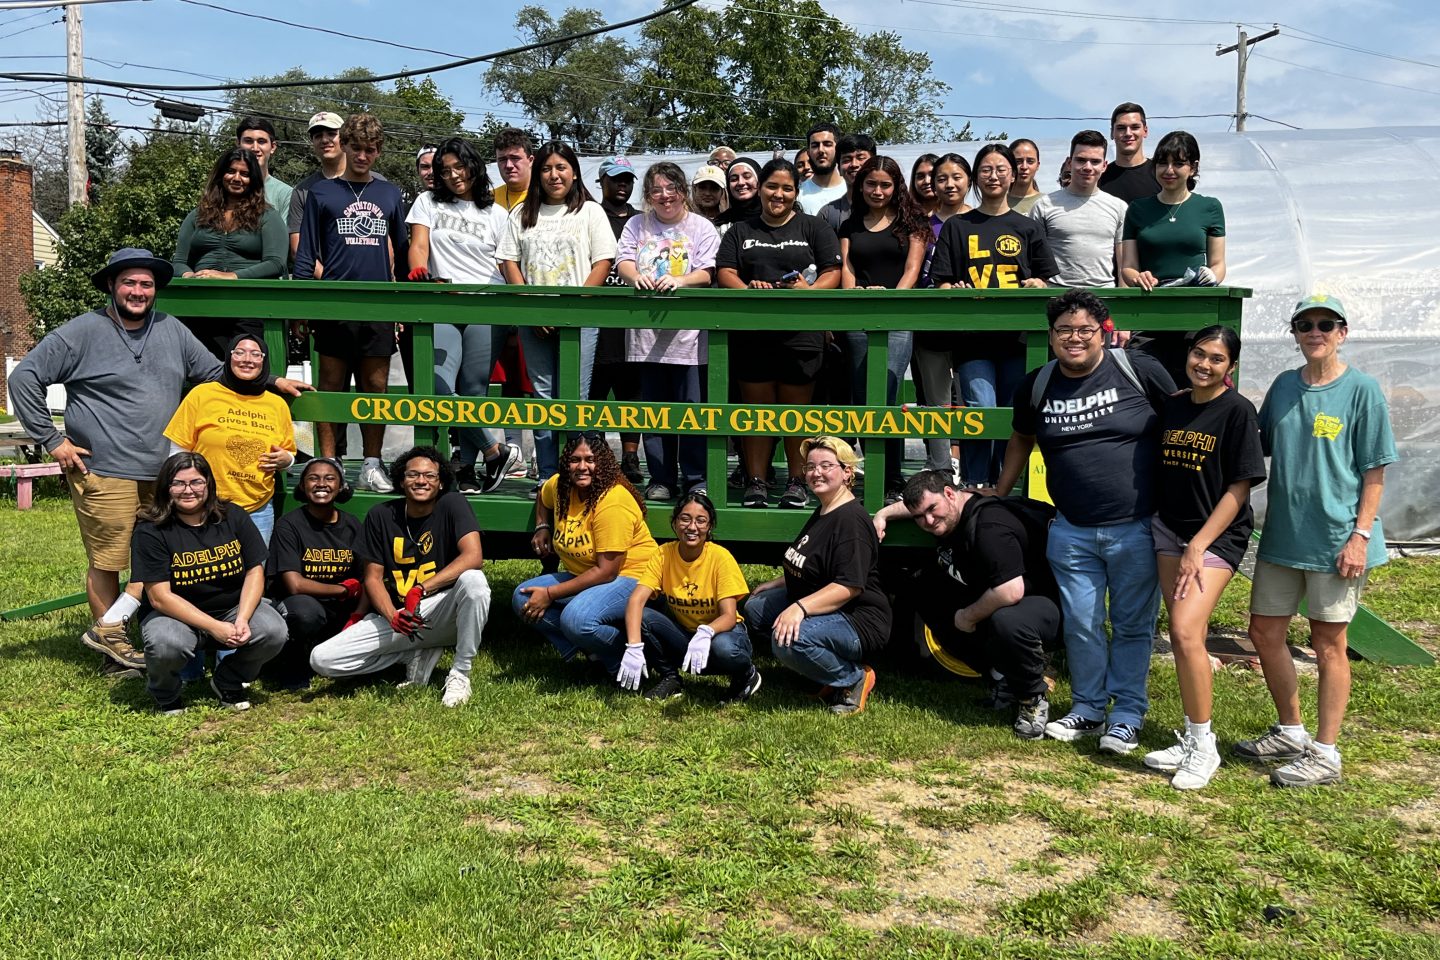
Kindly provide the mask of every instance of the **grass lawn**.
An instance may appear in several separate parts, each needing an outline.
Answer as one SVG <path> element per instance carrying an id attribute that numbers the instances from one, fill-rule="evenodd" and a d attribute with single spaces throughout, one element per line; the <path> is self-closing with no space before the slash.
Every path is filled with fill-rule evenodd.
<path id="1" fill-rule="evenodd" d="M 305 695 L 258 688 L 255 710 L 230 716 L 197 690 L 184 717 L 156 717 L 140 681 L 106 681 L 76 639 L 86 620 L 80 607 L 0 628 L 0 945 L 5 957 L 982 958 L 1440 957 L 1440 668 L 1393 670 L 1357 663 L 1342 786 L 1307 793 L 1272 790 L 1261 770 L 1228 761 L 1207 792 L 1182 795 L 1132 757 L 1104 760 L 1088 745 L 1017 742 L 1003 718 L 979 708 L 976 687 L 883 670 L 868 712 L 846 720 L 825 714 L 766 656 L 763 691 L 746 707 L 718 710 L 721 680 L 689 682 L 686 698 L 661 706 L 574 681 L 538 639 L 517 629 L 504 600 L 534 564 L 508 560 L 487 565 L 498 608 L 474 669 L 475 697 L 465 709 L 442 709 L 438 689 L 406 692 L 387 684 L 317 684 Z M 5 575 L 0 604 L 7 609 L 79 589 L 84 561 L 67 501 L 47 497 L 27 514 L 0 500 Z M 1367 600 L 1379 613 L 1432 642 L 1440 632 L 1440 560 L 1401 560 L 1375 576 Z M 1217 676 L 1217 729 L 1223 745 L 1261 731 L 1274 718 L 1260 675 L 1227 669 Z M 1168 746 L 1181 712 L 1171 667 L 1157 658 L 1143 749 Z M 1241 626 L 1245 586 L 1236 584 L 1225 601 L 1225 622 Z M 1061 712 L 1070 698 L 1063 682 L 1052 700 Z"/>

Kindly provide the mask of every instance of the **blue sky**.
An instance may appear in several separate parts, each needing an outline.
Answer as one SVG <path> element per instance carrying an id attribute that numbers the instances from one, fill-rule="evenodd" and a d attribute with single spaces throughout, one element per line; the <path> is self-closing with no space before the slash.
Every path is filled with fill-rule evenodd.
<path id="1" fill-rule="evenodd" d="M 1253 48 L 1248 95 L 1251 130 L 1281 129 L 1260 116 L 1306 128 L 1440 125 L 1440 12 L 1418 0 L 1358 4 L 1316 0 L 1276 3 L 1163 4 L 1126 8 L 1093 0 L 1042 0 L 1028 8 L 984 0 L 822 0 L 825 9 L 860 30 L 895 29 L 909 48 L 927 51 L 951 91 L 941 106 L 959 126 L 967 116 L 1090 118 L 1107 116 L 1114 103 L 1133 98 L 1145 105 L 1159 127 L 1218 133 L 1228 127 L 1228 114 L 1234 110 L 1235 56 L 1215 57 L 1215 45 L 1234 43 L 1238 14 L 1259 33 L 1278 20 L 1283 34 Z M 179 0 L 133 0 L 84 7 L 87 72 L 92 76 L 151 82 L 202 83 L 204 79 L 153 68 L 162 67 L 233 80 L 299 66 L 323 74 L 362 64 L 380 72 L 441 62 L 449 57 L 331 36 L 241 17 Z M 392 0 L 214 0 L 221 6 L 467 56 L 512 45 L 516 0 L 439 0 L 403 5 Z M 7 10 L 0 0 L 0 69 L 38 71 L 63 69 L 64 33 L 57 10 Z M 520 120 L 520 108 L 497 100 L 483 88 L 483 64 L 435 75 L 436 83 L 475 122 L 487 112 Z M 63 100 L 62 86 L 0 81 L 0 122 L 32 121 L 42 114 L 42 95 Z M 1064 137 L 1083 126 L 1105 126 L 1086 119 L 977 119 L 975 131 L 1004 130 L 1011 136 Z M 654 9 L 662 0 L 614 0 L 590 3 L 615 21 Z M 118 122 L 149 125 L 154 109 L 107 97 L 106 106 Z M 567 4 L 537 0 L 557 16 Z"/>

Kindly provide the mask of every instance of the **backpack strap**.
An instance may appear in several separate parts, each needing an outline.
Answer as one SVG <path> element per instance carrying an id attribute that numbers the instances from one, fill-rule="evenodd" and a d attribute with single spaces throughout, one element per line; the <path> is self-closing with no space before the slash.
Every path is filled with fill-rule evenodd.
<path id="1" fill-rule="evenodd" d="M 1107 348 L 1106 353 L 1116 364 L 1122 374 L 1152 405 L 1159 409 L 1140 379 L 1126 350 L 1122 348 Z M 1040 368 L 1031 390 L 1031 406 L 1038 412 L 1058 361 L 1052 359 Z"/>
<path id="2" fill-rule="evenodd" d="M 1046 390 L 1059 361 L 1052 359 L 1042 366 L 1038 372 L 1031 391 L 1031 406 L 1038 414 Z"/>

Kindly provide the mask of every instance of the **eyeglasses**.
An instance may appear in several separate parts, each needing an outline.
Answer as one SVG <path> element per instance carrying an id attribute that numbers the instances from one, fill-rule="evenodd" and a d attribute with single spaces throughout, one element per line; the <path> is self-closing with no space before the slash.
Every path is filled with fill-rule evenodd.
<path id="1" fill-rule="evenodd" d="M 1327 318 L 1316 321 L 1308 320 L 1298 320 L 1292 321 L 1292 331 L 1300 333 L 1308 333 L 1317 327 L 1321 333 L 1331 333 L 1339 326 L 1343 326 L 1345 322 Z"/>
<path id="2" fill-rule="evenodd" d="M 235 349 L 231 351 L 231 357 L 237 359 L 249 359 L 262 360 L 266 357 L 263 351 L 256 349 Z"/>
<path id="3" fill-rule="evenodd" d="M 647 191 L 648 196 L 654 198 L 661 198 L 681 195 L 681 190 L 673 186 L 656 186 Z"/>
<path id="4" fill-rule="evenodd" d="M 1060 341 L 1074 339 L 1083 342 L 1088 342 L 1103 328 L 1097 326 L 1093 327 L 1052 327 L 1052 332 Z"/>
<path id="5" fill-rule="evenodd" d="M 176 479 L 172 479 L 169 485 L 170 489 L 175 490 L 182 490 L 203 491 L 208 485 L 207 479 L 199 478 L 189 481 Z"/>
<path id="6" fill-rule="evenodd" d="M 831 473 L 842 466 L 838 463 L 832 461 L 812 464 L 807 463 L 804 468 L 804 473 Z"/>
<path id="7" fill-rule="evenodd" d="M 409 481 L 423 480 L 431 482 L 439 481 L 439 472 L 404 471 L 403 475 L 403 479 Z"/>

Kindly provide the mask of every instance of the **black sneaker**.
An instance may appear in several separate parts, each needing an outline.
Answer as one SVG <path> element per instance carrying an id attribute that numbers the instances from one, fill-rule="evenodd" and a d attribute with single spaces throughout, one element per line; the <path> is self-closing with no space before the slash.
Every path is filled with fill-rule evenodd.
<path id="1" fill-rule="evenodd" d="M 1099 744 L 1099 751 L 1120 755 L 1129 754 L 1139 746 L 1139 727 L 1126 723 L 1116 723 L 1111 725 L 1101 738 Z"/>
<path id="2" fill-rule="evenodd" d="M 669 674 L 661 677 L 659 681 L 643 694 L 644 698 L 650 700 L 666 700 L 678 698 L 683 695 L 683 684 L 678 674 Z"/>
<path id="3" fill-rule="evenodd" d="M 484 472 L 479 485 L 481 493 L 490 493 L 497 489 L 512 471 L 521 461 L 523 456 L 519 447 L 512 443 L 506 443 L 501 452 L 494 457 L 484 461 Z M 462 492 L 468 492 L 462 487 Z"/>
<path id="4" fill-rule="evenodd" d="M 674 499 L 674 493 L 669 486 L 658 482 L 651 484 L 644 489 L 644 499 L 649 502 L 669 502 Z"/>
<path id="5" fill-rule="evenodd" d="M 1017 702 L 1017 698 L 1003 675 L 997 678 L 992 675 L 987 679 L 988 691 L 987 696 L 981 700 L 980 705 L 985 708 L 996 711 L 1006 711 L 1015 707 Z"/>
<path id="6" fill-rule="evenodd" d="M 104 677 L 111 680 L 132 679 L 142 678 L 144 674 L 142 670 L 120 664 L 108 658 L 102 658 L 99 668 L 99 673 Z"/>
<path id="7" fill-rule="evenodd" d="M 804 482 L 799 477 L 790 476 L 784 491 L 779 499 L 779 507 L 787 509 L 804 509 L 808 506 L 809 494 Z"/>
<path id="8" fill-rule="evenodd" d="M 727 476 L 727 485 L 731 488 L 739 490 L 744 489 L 746 485 L 746 478 L 743 464 L 738 464 L 734 470 Z"/>
<path id="9" fill-rule="evenodd" d="M 182 715 L 185 711 L 185 706 L 182 700 L 178 696 L 174 699 L 163 703 L 156 703 L 156 710 L 160 715 L 173 717 Z"/>
<path id="10" fill-rule="evenodd" d="M 902 497 L 901 491 L 896 488 L 891 488 L 884 494 L 884 505 L 888 506 L 901 501 Z"/>
<path id="11" fill-rule="evenodd" d="M 1052 739 L 1069 742 L 1077 740 L 1083 737 L 1098 735 L 1104 725 L 1103 720 L 1089 720 L 1075 713 L 1069 713 L 1059 720 L 1048 723 L 1045 727 L 1045 734 Z"/>
<path id="12" fill-rule="evenodd" d="M 233 711 L 239 712 L 249 710 L 251 706 L 246 690 L 242 688 L 235 690 L 223 690 L 217 685 L 213 675 L 209 684 L 219 700 L 221 706 Z"/>
<path id="13" fill-rule="evenodd" d="M 768 504 L 769 492 L 765 481 L 759 478 L 751 478 L 745 489 L 742 505 L 748 508 L 765 508 Z"/>
<path id="14" fill-rule="evenodd" d="M 474 465 L 461 466 L 455 472 L 456 486 L 460 493 L 466 495 L 479 495 L 482 491 L 481 483 L 477 476 Z"/>
<path id="15" fill-rule="evenodd" d="M 720 706 L 726 706 L 747 701 L 761 688 L 762 677 L 759 671 L 752 666 L 747 675 L 733 676 L 720 702 Z"/>
<path id="16" fill-rule="evenodd" d="M 622 453 L 620 465 L 621 472 L 631 483 L 637 486 L 643 482 L 644 476 L 641 470 L 638 451 L 631 451 Z"/>

